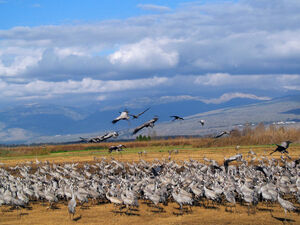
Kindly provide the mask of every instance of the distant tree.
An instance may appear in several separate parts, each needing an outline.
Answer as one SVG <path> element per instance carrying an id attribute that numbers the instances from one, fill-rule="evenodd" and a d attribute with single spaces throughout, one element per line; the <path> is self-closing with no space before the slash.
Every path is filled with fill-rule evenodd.
<path id="1" fill-rule="evenodd" d="M 277 132 L 275 131 L 277 130 L 275 125 L 274 124 L 270 124 L 272 125 L 269 125 L 269 130 L 273 133 Z"/>
<path id="2" fill-rule="evenodd" d="M 232 131 L 231 129 L 231 134 L 229 134 L 233 137 L 241 137 L 241 135 L 242 135 L 240 130 L 236 128 L 235 127 Z"/>
<path id="3" fill-rule="evenodd" d="M 261 134 L 265 132 L 265 128 L 264 123 L 260 122 L 255 128 L 255 133 L 257 134 Z"/>
<path id="4" fill-rule="evenodd" d="M 151 137 L 149 136 L 144 135 L 140 135 L 136 137 L 136 140 L 139 141 L 150 141 L 151 139 Z"/>
<path id="5" fill-rule="evenodd" d="M 253 134 L 252 133 L 252 131 L 250 123 L 246 123 L 242 131 L 242 135 L 245 136 Z"/>

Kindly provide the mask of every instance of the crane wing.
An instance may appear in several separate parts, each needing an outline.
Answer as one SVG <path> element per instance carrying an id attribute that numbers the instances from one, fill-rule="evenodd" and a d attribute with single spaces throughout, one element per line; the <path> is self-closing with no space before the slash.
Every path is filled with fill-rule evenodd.
<path id="1" fill-rule="evenodd" d="M 133 134 L 135 134 L 148 125 L 146 124 L 148 123 L 145 123 L 141 125 L 134 129 Z"/>
<path id="2" fill-rule="evenodd" d="M 150 107 L 148 108 L 142 112 L 136 115 L 136 117 L 139 117 L 140 116 L 150 109 Z"/>

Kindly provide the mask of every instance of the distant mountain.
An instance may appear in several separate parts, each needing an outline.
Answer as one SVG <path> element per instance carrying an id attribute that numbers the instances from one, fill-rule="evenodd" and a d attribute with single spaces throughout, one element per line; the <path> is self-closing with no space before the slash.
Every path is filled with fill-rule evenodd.
<path id="1" fill-rule="evenodd" d="M 300 126 L 300 115 L 298 112 L 300 105 L 300 96 L 289 96 L 287 97 L 279 98 L 267 101 L 241 106 L 228 107 L 188 116 L 184 122 L 168 123 L 162 123 L 156 126 L 156 133 L 158 136 L 171 135 L 203 135 L 216 133 L 222 130 L 242 127 L 247 123 L 254 125 L 256 125 L 261 122 L 268 124 L 287 124 Z M 199 122 L 197 122 L 201 119 L 205 120 L 205 126 L 202 127 Z"/>
<path id="2" fill-rule="evenodd" d="M 261 101 L 250 99 L 242 99 L 236 98 L 224 103 L 218 104 L 207 104 L 200 101 L 192 100 L 184 100 L 180 101 L 156 104 L 152 105 L 150 110 L 136 120 L 126 121 L 121 121 L 116 124 L 110 122 L 119 115 L 119 111 L 125 110 L 121 105 L 119 109 L 105 110 L 103 106 L 93 105 L 82 107 L 69 107 L 54 105 L 31 104 L 3 109 L 0 113 L 0 143 L 60 142 L 77 140 L 79 136 L 87 136 L 96 135 L 113 130 L 121 131 L 122 134 L 120 138 L 132 138 L 130 131 L 136 126 L 152 118 L 156 115 L 159 116 L 159 120 L 153 130 L 149 129 L 142 130 L 141 134 L 148 134 L 155 130 L 156 135 L 162 136 L 179 135 L 202 135 L 216 132 L 221 129 L 226 129 L 246 122 L 257 123 L 262 122 L 271 123 L 277 121 L 300 121 L 300 116 L 299 112 L 300 106 L 300 96 L 289 96 L 266 101 Z M 186 119 L 180 122 L 171 122 L 170 115 L 178 115 Z M 127 107 L 131 114 L 137 114 L 146 108 L 135 108 Z M 197 121 L 201 119 L 207 120 L 203 128 Z"/>

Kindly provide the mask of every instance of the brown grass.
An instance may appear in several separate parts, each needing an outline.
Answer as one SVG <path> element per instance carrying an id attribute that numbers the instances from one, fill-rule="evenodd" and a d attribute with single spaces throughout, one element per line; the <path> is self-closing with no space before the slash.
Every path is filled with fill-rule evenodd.
<path id="1" fill-rule="evenodd" d="M 112 204 L 93 204 L 89 203 L 89 209 L 81 209 L 77 206 L 77 212 L 75 216 L 78 220 L 76 221 L 71 221 L 68 216 L 66 203 L 60 203 L 57 205 L 59 209 L 51 210 L 46 209 L 48 205 L 44 206 L 40 203 L 30 203 L 31 209 L 22 209 L 20 218 L 20 211 L 16 210 L 10 210 L 10 206 L 4 206 L 0 207 L 0 224 L 6 224 L 10 225 L 21 224 L 106 224 L 129 224 L 133 225 L 138 224 L 149 224 L 153 225 L 158 224 L 284 224 L 284 211 L 277 203 L 272 207 L 268 207 L 260 202 L 256 214 L 247 215 L 247 207 L 238 205 L 237 208 L 238 213 L 234 213 L 226 212 L 224 206 L 218 206 L 217 209 L 206 209 L 202 207 L 195 206 L 192 213 L 187 213 L 178 216 L 178 204 L 172 203 L 164 207 L 165 212 L 161 213 L 153 212 L 153 209 L 144 204 L 140 201 L 139 211 L 133 212 L 138 215 L 127 215 L 113 212 L 114 209 Z M 172 154 L 171 157 L 179 163 L 184 160 L 193 159 L 202 161 L 204 155 L 208 158 L 215 159 L 219 164 L 223 162 L 224 157 L 228 157 L 236 153 L 235 147 L 218 147 L 193 149 L 188 146 L 179 149 L 179 154 Z M 77 152 L 73 155 L 66 157 L 61 153 L 57 153 L 63 155 L 55 158 L 48 158 L 48 156 L 42 156 L 43 160 L 48 160 L 55 163 L 68 162 L 85 162 L 94 163 L 94 156 L 91 151 L 86 155 L 80 155 L 81 152 Z M 161 152 L 157 151 L 157 147 L 146 147 L 147 155 L 141 157 L 145 160 L 150 161 L 157 159 L 169 158 L 168 152 Z M 241 146 L 240 151 L 245 157 L 250 148 L 256 152 L 259 158 L 272 150 L 275 146 Z M 136 161 L 140 160 L 139 155 L 135 152 L 127 154 L 113 154 L 112 156 L 116 159 L 128 162 Z M 290 220 L 285 223 L 300 224 L 300 217 L 295 213 L 289 213 L 286 217 Z M 298 158 L 300 154 L 300 145 L 291 145 L 290 152 L 293 159 Z M 11 165 L 23 162 L 28 160 L 27 159 L 16 159 L 5 161 Z M 281 155 L 275 152 L 274 157 L 278 159 Z M 110 160 L 110 155 L 105 157 Z M 269 209 L 273 211 L 271 215 Z"/>
<path id="2" fill-rule="evenodd" d="M 267 128 L 261 123 L 254 128 L 246 127 L 242 130 L 235 129 L 231 131 L 230 136 L 217 139 L 211 137 L 199 138 L 192 138 L 181 137 L 165 139 L 159 139 L 148 141 L 138 141 L 122 142 L 129 148 L 146 148 L 153 147 L 176 146 L 191 146 L 194 148 L 221 147 L 225 146 L 248 145 L 263 145 L 279 143 L 286 140 L 290 140 L 296 143 L 300 143 L 300 129 L 291 127 L 287 128 L 270 125 Z M 113 142 L 103 142 L 101 143 L 85 143 L 65 145 L 52 145 L 34 146 L 4 147 L 0 148 L 0 157 L 28 155 L 36 156 L 45 155 L 56 152 L 62 152 L 101 149 L 108 149 L 112 145 L 117 144 Z"/>
<path id="3" fill-rule="evenodd" d="M 186 213 L 178 216 L 178 205 L 174 203 L 170 203 L 169 205 L 164 207 L 165 212 L 160 213 L 154 212 L 155 210 L 149 207 L 141 201 L 139 201 L 140 206 L 138 211 L 133 212 L 136 215 L 128 215 L 112 212 L 115 210 L 112 204 L 90 205 L 89 209 L 78 209 L 81 207 L 78 207 L 75 216 L 76 221 L 71 221 L 68 216 L 66 203 L 61 203 L 56 206 L 60 209 L 50 210 L 45 209 L 48 206 L 42 206 L 40 203 L 36 204 L 32 204 L 32 209 L 22 209 L 21 214 L 15 210 L 9 211 L 9 207 L 1 207 L 1 211 L 5 211 L 0 218 L 0 224 L 6 224 L 10 225 L 21 224 L 29 224 L 33 225 L 46 224 L 55 224 L 59 225 L 64 224 L 105 224 L 109 225 L 116 224 L 143 224 L 148 225 L 164 224 L 169 225 L 190 224 L 273 224 L 283 224 L 284 216 L 284 212 L 277 204 L 272 207 L 267 207 L 263 204 L 259 204 L 256 214 L 247 215 L 247 207 L 237 205 L 237 213 L 226 212 L 224 206 L 218 206 L 217 209 L 206 209 L 202 207 L 193 207 L 193 213 Z M 300 224 L 300 217 L 294 213 L 289 213 L 287 216 L 288 220 L 287 223 L 296 224 Z M 270 209 L 273 211 L 271 215 Z"/>

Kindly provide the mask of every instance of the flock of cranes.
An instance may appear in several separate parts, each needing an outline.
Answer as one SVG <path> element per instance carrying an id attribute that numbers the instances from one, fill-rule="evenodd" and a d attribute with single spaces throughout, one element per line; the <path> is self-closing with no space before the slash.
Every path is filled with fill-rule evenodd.
<path id="1" fill-rule="evenodd" d="M 116 131 L 112 132 L 109 132 L 101 136 L 99 136 L 91 138 L 84 138 L 80 137 L 81 142 L 97 143 L 102 142 L 110 138 L 119 136 L 119 133 Z M 133 119 L 137 119 L 146 112 L 150 109 L 150 107 L 135 115 L 133 114 L 129 114 L 128 110 L 121 111 L 119 116 L 112 120 L 112 123 L 115 124 L 120 121 L 125 120 L 129 121 L 131 116 Z M 132 135 L 134 135 L 144 128 L 148 127 L 153 128 L 157 120 L 159 119 L 158 116 L 154 116 L 154 118 L 150 120 L 145 122 L 133 130 Z M 185 119 L 181 117 L 176 115 L 174 115 L 169 117 L 173 118 L 172 122 L 179 120 L 183 120 Z M 205 121 L 204 120 L 200 120 L 199 122 L 203 127 L 205 123 Z M 226 130 L 225 132 L 229 134 Z"/>
<path id="2" fill-rule="evenodd" d="M 164 206 L 171 202 L 176 202 L 180 208 L 174 210 L 174 214 L 180 215 L 192 211 L 192 207 L 202 207 L 209 208 L 223 205 L 231 211 L 238 204 L 246 206 L 248 214 L 255 213 L 257 203 L 264 204 L 271 210 L 269 206 L 278 203 L 283 208 L 285 215 L 289 211 L 299 211 L 297 206 L 300 202 L 300 171 L 299 160 L 291 161 L 284 157 L 278 160 L 265 155 L 258 159 L 252 150 L 245 158 L 241 153 L 224 160 L 224 164 L 218 164 L 215 160 L 204 158 L 202 162 L 191 159 L 179 162 L 171 160 L 155 160 L 151 162 L 147 162 L 142 159 L 134 163 L 123 162 L 113 159 L 109 160 L 103 158 L 92 163 L 80 164 L 76 163 L 52 164 L 48 162 L 40 163 L 27 162 L 11 167 L 0 167 L 0 205 L 7 205 L 17 208 L 27 208 L 34 202 L 49 202 L 49 208 L 55 208 L 58 202 L 68 204 L 68 210 L 70 217 L 74 218 L 77 207 L 82 207 L 89 202 L 93 204 L 103 203 L 104 204 L 111 203 L 115 205 L 115 212 L 128 214 L 139 213 L 139 204 L 144 201 L 150 207 L 156 208 L 160 212 L 164 211 Z"/>

